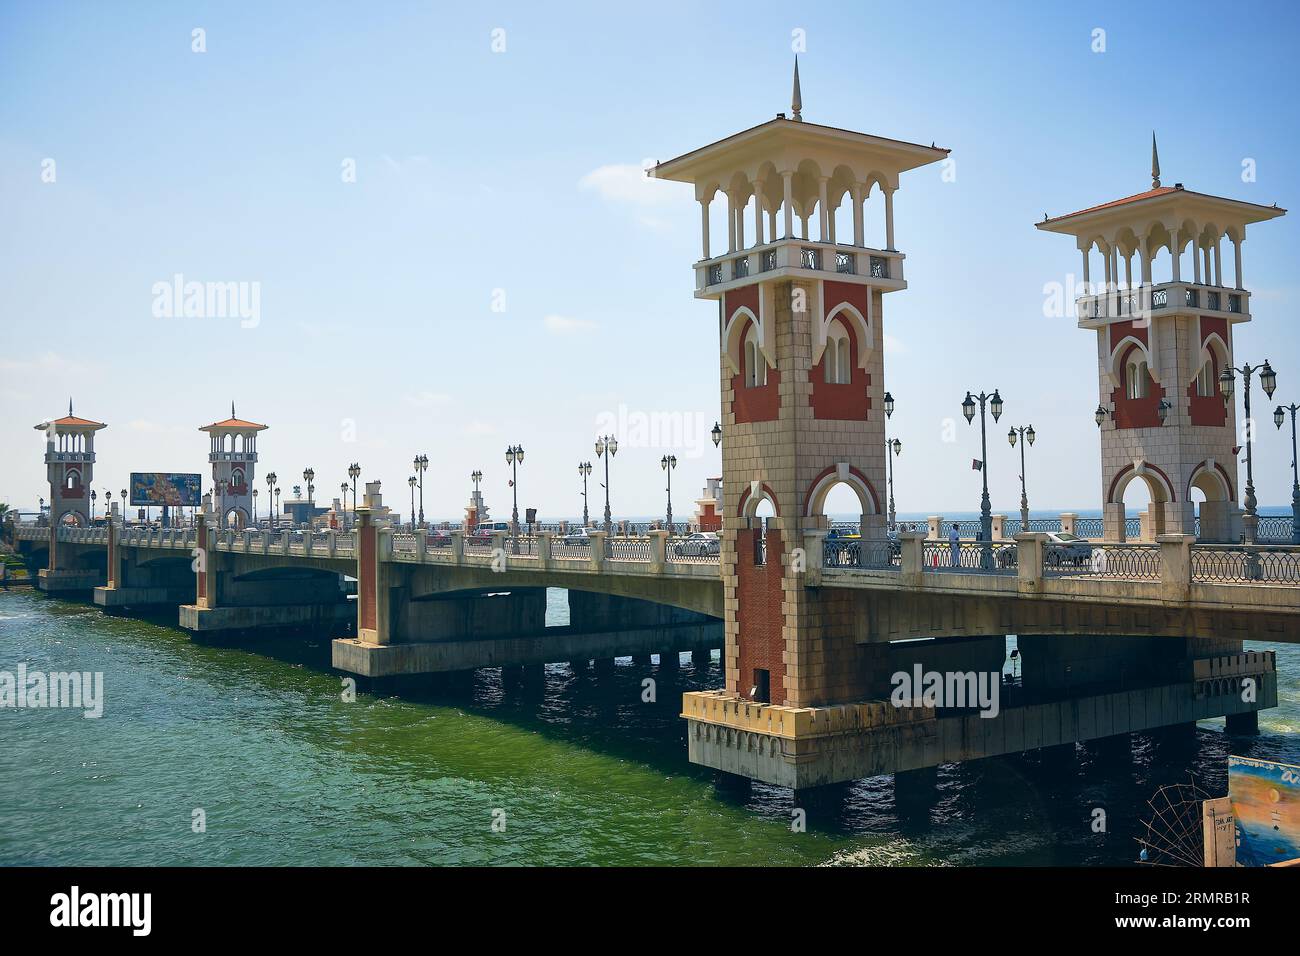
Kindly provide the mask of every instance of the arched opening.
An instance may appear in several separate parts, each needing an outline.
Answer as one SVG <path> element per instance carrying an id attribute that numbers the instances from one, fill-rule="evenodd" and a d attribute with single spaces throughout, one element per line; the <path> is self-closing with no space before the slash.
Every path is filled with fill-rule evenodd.
<path id="1" fill-rule="evenodd" d="M 850 384 L 852 380 L 852 362 L 853 358 L 848 331 L 841 319 L 837 317 L 830 324 L 827 331 L 826 349 L 823 364 L 824 381 L 828 384 Z"/>
<path id="2" fill-rule="evenodd" d="M 767 384 L 767 364 L 761 350 L 756 326 L 751 321 L 747 328 L 743 342 L 742 355 L 745 387 L 760 387 Z"/>
<path id="3" fill-rule="evenodd" d="M 1232 533 L 1234 502 L 1227 480 L 1217 468 L 1203 464 L 1194 472 L 1189 485 L 1188 497 L 1192 504 L 1196 521 L 1195 527 L 1200 541 L 1230 543 L 1233 539 Z"/>
<path id="4" fill-rule="evenodd" d="M 1116 479 L 1110 498 L 1105 536 L 1111 540 L 1151 542 L 1166 531 L 1166 505 L 1174 500 L 1164 476 L 1148 465 L 1138 470 L 1129 465 Z"/>
<path id="5" fill-rule="evenodd" d="M 85 519 L 79 512 L 71 511 L 64 514 L 60 520 L 61 524 L 68 527 L 83 527 L 87 524 Z"/>
<path id="6" fill-rule="evenodd" d="M 1123 382 L 1125 397 L 1130 400 L 1147 398 L 1151 391 L 1151 378 L 1148 364 L 1144 353 L 1135 346 L 1130 346 L 1123 362 Z"/>
<path id="7" fill-rule="evenodd" d="M 242 512 L 239 509 L 233 508 L 226 512 L 222 523 L 223 527 L 229 530 L 242 530 L 244 526 L 244 521 Z"/>

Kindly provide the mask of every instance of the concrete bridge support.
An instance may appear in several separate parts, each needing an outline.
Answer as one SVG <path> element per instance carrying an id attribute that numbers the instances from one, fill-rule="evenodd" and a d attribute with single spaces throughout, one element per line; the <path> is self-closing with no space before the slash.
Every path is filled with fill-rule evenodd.
<path id="1" fill-rule="evenodd" d="M 189 553 L 179 552 L 175 558 L 146 558 L 138 548 L 120 547 L 120 528 L 117 522 L 110 522 L 107 528 L 107 555 L 106 584 L 94 589 L 93 598 L 95 603 L 111 613 L 130 607 L 175 606 L 195 602 L 196 580 Z"/>

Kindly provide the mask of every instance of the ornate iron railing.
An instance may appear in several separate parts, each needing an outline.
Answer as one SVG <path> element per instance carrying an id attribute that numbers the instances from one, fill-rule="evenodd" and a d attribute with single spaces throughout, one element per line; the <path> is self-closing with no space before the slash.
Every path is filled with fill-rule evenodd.
<path id="1" fill-rule="evenodd" d="M 671 539 L 666 542 L 665 556 L 667 563 L 698 564 L 718 564 L 720 560 L 720 542 L 717 550 L 712 550 L 712 546 L 701 546 L 684 538 L 680 539 Z"/>
<path id="2" fill-rule="evenodd" d="M 647 538 L 638 537 L 634 538 L 613 537 L 608 539 L 609 551 L 608 556 L 610 560 L 635 561 L 649 562 L 651 558 L 651 541 Z"/>
<path id="3" fill-rule="evenodd" d="M 1151 303 L 1150 307 L 1153 309 L 1159 309 L 1167 307 L 1168 303 L 1168 290 L 1164 288 L 1157 288 L 1152 291 L 1151 296 Z"/>
<path id="4" fill-rule="evenodd" d="M 801 247 L 801 264 L 802 268 L 820 270 L 821 268 L 821 251 L 815 248 Z"/>
<path id="5" fill-rule="evenodd" d="M 1192 288 L 1186 288 L 1184 296 L 1185 301 L 1184 304 L 1188 306 L 1199 307 L 1200 298 L 1199 294 L 1199 290 Z"/>
<path id="6" fill-rule="evenodd" d="M 852 274 L 856 272 L 855 255 L 850 252 L 836 250 L 835 255 L 835 272 L 842 273 Z"/>
<path id="7" fill-rule="evenodd" d="M 971 573 L 1016 573 L 1017 547 L 1013 544 L 991 542 L 987 543 L 963 540 L 954 544 L 949 542 L 929 541 L 922 542 L 922 563 L 924 571 L 941 571 Z"/>
<path id="8" fill-rule="evenodd" d="M 1075 534 L 1084 538 L 1098 538 L 1102 537 L 1104 532 L 1103 519 L 1100 517 L 1081 517 L 1076 519 L 1074 523 L 1075 529 Z"/>
<path id="9" fill-rule="evenodd" d="M 1281 542 L 1288 542 L 1292 540 L 1293 530 L 1293 517 L 1289 515 L 1260 515 L 1258 519 L 1257 536 L 1260 541 Z"/>
<path id="10" fill-rule="evenodd" d="M 706 285 L 712 285 L 722 284 L 722 268 L 721 264 L 714 264 L 707 267 L 706 278 Z"/>
<path id="11" fill-rule="evenodd" d="M 777 267 L 777 254 L 776 250 L 766 250 L 761 254 L 760 261 L 760 271 L 774 271 Z"/>
<path id="12" fill-rule="evenodd" d="M 739 279 L 749 276 L 749 261 L 748 256 L 743 256 L 732 260 L 732 279 Z"/>
<path id="13" fill-rule="evenodd" d="M 1191 576 L 1194 583 L 1260 583 L 1300 585 L 1300 549 L 1292 548 L 1221 545 L 1193 545 L 1191 557 Z"/>
<path id="14" fill-rule="evenodd" d="M 1219 292 L 1215 291 L 1209 291 L 1207 294 L 1207 308 L 1214 310 L 1220 310 L 1221 306 L 1221 296 Z"/>
<path id="15" fill-rule="evenodd" d="M 1047 544 L 1043 550 L 1043 572 L 1048 575 L 1071 576 L 1085 575 L 1105 578 L 1160 581 L 1162 561 L 1159 545 L 1127 544 L 1098 544 L 1064 547 Z"/>
<path id="16" fill-rule="evenodd" d="M 825 539 L 823 550 L 823 567 L 833 568 L 897 569 L 899 565 L 900 551 L 898 543 L 887 539 Z"/>
<path id="17" fill-rule="evenodd" d="M 1228 311 L 1232 313 L 1241 313 L 1241 296 L 1237 294 L 1228 294 Z"/>
<path id="18" fill-rule="evenodd" d="M 880 256 L 870 256 L 870 276 L 873 278 L 882 278 L 886 279 L 890 278 L 890 266 L 888 258 Z"/>

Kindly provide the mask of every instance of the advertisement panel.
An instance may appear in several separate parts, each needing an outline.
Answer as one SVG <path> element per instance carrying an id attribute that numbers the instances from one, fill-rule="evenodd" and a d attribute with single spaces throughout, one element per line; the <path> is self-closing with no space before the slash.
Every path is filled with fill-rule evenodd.
<path id="1" fill-rule="evenodd" d="M 176 506 L 194 508 L 201 507 L 201 475 L 184 473 L 130 473 L 130 505 L 135 506 Z"/>
<path id="2" fill-rule="evenodd" d="M 1238 865 L 1248 866 L 1267 865 L 1300 858 L 1300 766 L 1259 759 L 1230 755 L 1228 759 L 1229 796 L 1236 823 Z"/>

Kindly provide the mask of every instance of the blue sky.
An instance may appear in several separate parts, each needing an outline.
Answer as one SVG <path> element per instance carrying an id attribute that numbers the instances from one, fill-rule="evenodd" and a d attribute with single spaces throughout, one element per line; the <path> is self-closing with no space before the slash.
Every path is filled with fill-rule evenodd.
<path id="1" fill-rule="evenodd" d="M 1157 129 L 1165 182 L 1295 210 L 1299 17 L 1291 4 L 1147 4 L 748 4 L 566 5 L 562 14 L 531 4 L 4 3 L 0 6 L 0 274 L 5 342 L 0 363 L 0 499 L 28 507 L 43 491 L 42 444 L 30 425 L 62 412 L 71 392 L 79 414 L 103 421 L 95 486 L 120 489 L 129 470 L 205 471 L 206 440 L 196 429 L 230 411 L 272 426 L 260 441 L 261 469 L 294 476 L 311 464 L 321 489 L 335 489 L 353 460 L 405 511 L 411 456 L 427 452 L 426 512 L 459 517 L 478 467 L 490 507 L 509 511 L 504 447 L 524 443 L 519 502 L 553 518 L 581 511 L 577 468 L 601 426 L 658 417 L 660 434 L 624 435 L 612 478 L 615 513 L 647 516 L 663 509 L 662 454 L 677 454 L 673 510 L 681 517 L 719 460 L 704 434 L 719 414 L 715 306 L 691 298 L 699 213 L 687 186 L 642 182 L 637 169 L 763 121 L 789 106 L 792 30 L 806 31 L 801 67 L 805 119 L 953 149 L 956 181 L 942 182 L 937 167 L 905 175 L 896 202 L 897 244 L 908 256 L 909 290 L 886 298 L 887 385 L 899 403 L 890 430 L 905 442 L 896 475 L 899 510 L 939 513 L 978 508 L 978 432 L 959 418 L 965 389 L 1001 388 L 1007 411 L 989 454 L 994 509 L 1016 512 L 1018 456 L 1003 439 L 1007 423 L 1035 425 L 1027 472 L 1034 510 L 1099 507 L 1094 338 L 1067 319 L 1043 318 L 1043 288 L 1079 268 L 1073 242 L 1034 230 L 1035 221 L 1147 188 L 1151 129 Z M 1243 250 L 1255 321 L 1237 332 L 1237 361 L 1273 361 L 1282 401 L 1300 401 L 1296 213 L 1254 228 Z M 179 273 L 191 280 L 259 283 L 260 320 L 155 318 L 153 286 Z M 1256 447 L 1256 481 L 1263 504 L 1289 502 L 1289 446 L 1269 424 Z M 206 53 L 192 52 L 193 29 L 205 30 Z M 1241 181 L 1245 158 L 1256 161 L 1257 181 Z M 1106 30 L 1106 52 L 1092 52 L 1095 28 Z M 956 442 L 943 442 L 945 419 L 957 419 Z M 55 182 L 42 182 L 44 160 L 54 159 Z"/>

